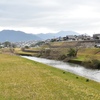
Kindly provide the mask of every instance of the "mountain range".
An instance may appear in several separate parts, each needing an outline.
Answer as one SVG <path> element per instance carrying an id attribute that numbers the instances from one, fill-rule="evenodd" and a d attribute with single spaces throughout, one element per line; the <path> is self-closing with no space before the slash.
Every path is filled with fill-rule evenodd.
<path id="1" fill-rule="evenodd" d="M 79 33 L 72 31 L 62 31 L 55 33 L 48 33 L 46 34 L 42 33 L 38 34 L 34 34 L 30 33 L 30 34 L 20 31 L 10 30 L 2 30 L 4 31 L 0 31 L 0 42 L 6 42 L 4 41 L 15 42 L 24 41 L 39 40 L 43 40 L 50 39 L 56 37 L 60 37 L 61 36 L 62 37 L 68 35 L 79 35 Z"/>
<path id="2" fill-rule="evenodd" d="M 79 33 L 72 31 L 60 31 L 56 33 L 49 33 L 45 34 L 43 33 L 37 34 L 37 36 L 45 40 L 48 39 L 59 37 L 63 37 L 67 35 L 79 35 Z"/>

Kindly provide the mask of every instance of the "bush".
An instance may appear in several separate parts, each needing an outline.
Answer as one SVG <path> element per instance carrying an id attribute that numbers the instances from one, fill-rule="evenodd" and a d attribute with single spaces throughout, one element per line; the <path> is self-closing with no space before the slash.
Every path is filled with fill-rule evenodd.
<path id="1" fill-rule="evenodd" d="M 49 56 L 51 51 L 48 47 L 46 50 L 45 48 L 45 55 L 48 56 Z"/>
<path id="2" fill-rule="evenodd" d="M 68 52 L 67 56 L 70 57 L 76 57 L 77 53 L 77 51 L 75 49 L 71 48 L 68 50 Z"/>
<path id="3" fill-rule="evenodd" d="M 92 60 L 93 66 L 94 68 L 99 69 L 100 69 L 100 61 L 96 59 L 94 59 Z"/>
<path id="4" fill-rule="evenodd" d="M 85 66 L 88 68 L 99 69 L 100 69 L 100 61 L 96 59 L 89 59 L 91 60 L 84 61 L 83 64 Z"/>
<path id="5" fill-rule="evenodd" d="M 64 55 L 60 55 L 58 59 L 61 60 L 67 59 L 66 58 L 67 56 L 63 54 Z"/>
<path id="6" fill-rule="evenodd" d="M 89 79 L 86 79 L 86 82 L 89 82 Z"/>
<path id="7" fill-rule="evenodd" d="M 29 49 L 29 46 L 26 46 L 23 48 L 28 49 Z"/>

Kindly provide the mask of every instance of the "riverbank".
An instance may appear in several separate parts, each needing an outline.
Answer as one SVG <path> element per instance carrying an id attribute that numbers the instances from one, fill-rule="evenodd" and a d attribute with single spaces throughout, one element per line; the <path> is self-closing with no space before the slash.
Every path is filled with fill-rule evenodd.
<path id="1" fill-rule="evenodd" d="M 47 59 L 45 58 L 34 57 L 28 56 L 23 56 L 21 57 L 26 58 L 30 60 L 38 62 L 51 66 L 62 70 L 67 71 L 71 73 L 73 73 L 80 76 L 87 78 L 91 80 L 93 80 L 97 82 L 100 82 L 100 70 L 96 70 L 84 68 L 85 67 L 78 65 L 80 64 L 75 64 L 67 62 L 60 61 Z"/>
<path id="2" fill-rule="evenodd" d="M 53 49 L 55 48 L 51 49 L 41 50 L 40 48 L 38 49 L 42 51 L 38 52 L 40 51 L 37 52 L 39 53 L 34 53 L 34 48 L 33 51 L 31 50 L 33 52 L 28 52 L 30 51 L 29 49 L 27 53 L 27 49 L 26 51 L 20 51 L 22 50 L 18 51 L 18 49 L 16 53 L 18 55 L 26 56 L 24 55 L 29 56 L 33 56 L 45 58 L 50 59 L 56 60 L 60 60 L 66 62 L 74 63 L 77 64 L 82 65 L 87 68 L 94 69 L 100 69 L 100 49 L 98 48 L 83 48 L 78 50 L 77 57 L 73 58 L 73 57 L 71 58 L 66 56 L 68 52 L 67 53 L 68 49 L 69 48 L 62 48 L 58 49 L 60 48 Z M 35 47 L 35 52 L 36 52 L 36 48 Z"/>
<path id="3" fill-rule="evenodd" d="M 38 63 L 37 62 L 28 60 L 24 58 L 19 57 L 19 56 L 4 54 L 0 54 L 0 99 L 3 100 L 10 100 L 8 99 L 16 100 L 14 99 L 18 100 L 22 99 L 23 100 L 27 100 L 25 99 L 31 100 L 35 99 L 36 100 L 65 100 L 69 99 L 80 100 L 99 100 L 100 98 L 100 83 L 95 82 L 85 78 L 81 77 L 77 75 L 72 74 L 68 72 L 63 71 L 55 68 L 53 68 L 44 64 Z"/>

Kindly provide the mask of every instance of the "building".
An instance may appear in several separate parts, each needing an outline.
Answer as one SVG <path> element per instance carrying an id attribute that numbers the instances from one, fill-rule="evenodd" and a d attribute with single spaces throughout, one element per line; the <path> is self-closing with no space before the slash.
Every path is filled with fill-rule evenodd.
<path id="1" fill-rule="evenodd" d="M 94 39 L 96 44 L 99 43 L 100 43 L 100 34 L 94 34 L 93 36 L 93 40 Z"/>
<path id="2" fill-rule="evenodd" d="M 100 40 L 100 34 L 94 34 L 93 37 L 94 39 L 99 40 Z"/>

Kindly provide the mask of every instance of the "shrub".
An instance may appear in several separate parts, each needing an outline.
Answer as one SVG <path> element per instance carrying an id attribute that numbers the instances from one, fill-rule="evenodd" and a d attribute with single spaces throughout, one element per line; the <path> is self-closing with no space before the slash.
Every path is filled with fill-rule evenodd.
<path id="1" fill-rule="evenodd" d="M 86 79 L 86 82 L 89 82 L 89 79 Z"/>
<path id="2" fill-rule="evenodd" d="M 65 72 L 62 73 L 65 74 Z"/>
<path id="3" fill-rule="evenodd" d="M 71 48 L 68 50 L 68 52 L 67 56 L 70 57 L 76 57 L 77 51 L 75 49 Z"/>
<path id="4" fill-rule="evenodd" d="M 91 60 L 87 60 L 83 62 L 83 65 L 87 67 L 87 68 L 100 69 L 100 61 L 96 59 L 89 59 Z"/>
<path id="5" fill-rule="evenodd" d="M 48 56 L 49 56 L 51 51 L 48 47 L 46 50 L 45 48 L 45 55 Z"/>
<path id="6" fill-rule="evenodd" d="M 64 55 L 60 55 L 58 59 L 61 60 L 67 59 L 66 58 L 67 56 L 63 54 Z"/>
<path id="7" fill-rule="evenodd" d="M 78 77 L 75 78 L 78 79 Z"/>
<path id="8" fill-rule="evenodd" d="M 96 59 L 94 59 L 92 60 L 93 66 L 94 68 L 99 69 L 100 69 L 100 61 Z"/>
<path id="9" fill-rule="evenodd" d="M 23 48 L 28 49 L 29 49 L 29 46 L 26 46 Z"/>

